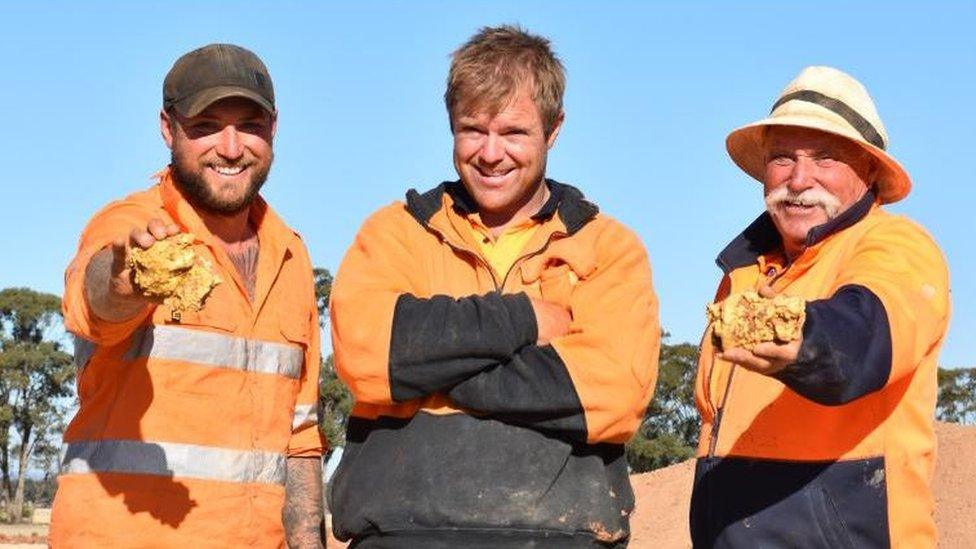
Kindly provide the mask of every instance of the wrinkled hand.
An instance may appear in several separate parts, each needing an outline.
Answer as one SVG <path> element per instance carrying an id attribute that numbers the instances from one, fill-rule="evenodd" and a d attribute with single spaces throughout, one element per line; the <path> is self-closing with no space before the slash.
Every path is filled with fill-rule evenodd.
<path id="1" fill-rule="evenodd" d="M 775 374 L 796 361 L 802 340 L 802 335 L 800 339 L 785 343 L 764 342 L 756 345 L 752 351 L 741 348 L 731 348 L 720 353 L 716 356 L 723 360 L 734 363 L 743 367 L 761 374 L 768 375 Z"/>
<path id="2" fill-rule="evenodd" d="M 560 305 L 538 299 L 530 298 L 536 319 L 538 334 L 537 345 L 547 345 L 554 339 L 565 335 L 569 333 L 572 320 L 571 312 L 566 308 Z"/>
<path id="3" fill-rule="evenodd" d="M 725 350 L 716 356 L 720 359 L 731 362 L 758 373 L 766 375 L 771 375 L 780 371 L 790 364 L 796 362 L 802 341 L 802 333 L 797 340 L 786 343 L 763 342 L 756 345 L 752 351 L 741 348 L 733 348 Z M 776 292 L 769 285 L 763 285 L 756 291 L 760 296 L 767 299 L 775 296 Z"/>
<path id="4" fill-rule="evenodd" d="M 132 273 L 126 261 L 129 248 L 137 247 L 145 249 L 150 247 L 157 241 L 177 234 L 181 231 L 176 224 L 167 224 L 157 218 L 152 218 L 145 228 L 134 228 L 127 237 L 120 237 L 113 241 L 110 247 L 104 249 L 93 256 L 88 265 L 85 276 L 85 290 L 89 305 L 97 317 L 110 322 L 121 322 L 132 318 L 146 307 L 156 302 L 142 295 L 135 286 L 132 279 Z"/>

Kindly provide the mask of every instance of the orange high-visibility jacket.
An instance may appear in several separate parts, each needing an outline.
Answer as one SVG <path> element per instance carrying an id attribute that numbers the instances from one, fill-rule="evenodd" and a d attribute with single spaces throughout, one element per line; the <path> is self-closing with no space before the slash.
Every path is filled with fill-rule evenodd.
<path id="1" fill-rule="evenodd" d="M 622 447 L 640 424 L 655 383 L 660 331 L 648 257 L 637 236 L 619 223 L 603 215 L 574 188 L 548 180 L 551 198 L 534 217 L 540 225 L 508 273 L 497 273 L 480 253 L 467 218 L 477 209 L 460 182 L 446 183 L 422 195 L 412 190 L 405 201 L 383 208 L 365 222 L 339 269 L 332 294 L 333 345 L 338 373 L 356 396 L 343 459 L 329 487 L 334 529 L 339 539 L 357 538 L 365 548 L 373 545 L 418 547 L 515 546 L 557 547 L 625 544 L 634 500 Z M 573 314 L 572 332 L 543 346 L 536 345 L 537 328 L 529 296 L 569 306 Z"/>
<path id="2" fill-rule="evenodd" d="M 287 457 L 320 457 L 324 447 L 317 421 L 317 386 L 320 356 L 318 320 L 310 262 L 301 239 L 258 197 L 250 212 L 260 242 L 255 297 L 252 303 L 232 262 L 164 169 L 158 185 L 109 205 L 95 216 L 83 232 L 76 257 L 67 270 L 63 307 L 67 328 L 75 334 L 80 408 L 64 434 L 65 454 L 52 516 L 51 544 L 56 547 L 283 547 L 285 541 L 281 518 Z M 214 289 L 199 312 L 185 312 L 174 322 L 170 308 L 162 305 L 125 323 L 113 324 L 97 318 L 88 307 L 84 291 L 85 268 L 93 254 L 155 216 L 196 235 L 195 253 L 209 259 L 222 282 Z"/>
<path id="3" fill-rule="evenodd" d="M 803 339 L 796 363 L 769 377 L 718 360 L 710 332 L 703 339 L 696 391 L 702 426 L 690 525 L 696 547 L 934 547 L 936 536 L 930 487 L 935 449 L 934 414 L 937 391 L 937 357 L 946 331 L 950 308 L 948 270 L 942 253 L 925 231 L 906 218 L 884 212 L 870 193 L 835 219 L 810 231 L 805 251 L 790 264 L 784 265 L 778 233 L 765 213 L 724 250 L 717 261 L 725 272 L 717 299 L 770 282 L 774 291 L 807 299 Z"/>

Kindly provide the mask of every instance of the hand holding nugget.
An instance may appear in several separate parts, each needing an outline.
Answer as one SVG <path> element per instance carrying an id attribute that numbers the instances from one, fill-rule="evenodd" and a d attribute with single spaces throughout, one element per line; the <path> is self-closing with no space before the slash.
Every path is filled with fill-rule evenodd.
<path id="1" fill-rule="evenodd" d="M 132 229 L 127 237 L 119 237 L 108 247 L 95 254 L 90 261 L 86 271 L 86 297 L 95 315 L 109 322 L 122 322 L 130 319 L 151 304 L 158 301 L 146 297 L 134 286 L 131 267 L 127 264 L 128 249 L 147 249 L 157 241 L 178 234 L 180 228 L 174 224 L 167 224 L 157 218 L 152 218 L 144 228 L 137 227 Z"/>
<path id="2" fill-rule="evenodd" d="M 162 299 L 163 303 L 171 307 L 174 319 L 178 319 L 181 312 L 188 310 L 196 311 L 201 308 L 205 299 L 213 287 L 220 283 L 220 279 L 212 273 L 212 267 L 206 259 L 197 256 L 191 248 L 195 237 L 190 233 L 184 233 L 169 236 L 156 242 L 148 248 L 131 248 L 125 262 L 132 270 L 132 280 L 143 296 L 154 299 Z"/>
<path id="3" fill-rule="evenodd" d="M 751 291 L 733 294 L 721 302 L 707 305 L 707 315 L 712 325 L 714 339 L 722 350 L 718 357 L 762 374 L 774 374 L 796 360 L 802 339 L 802 328 L 805 317 L 805 302 L 801 298 L 775 294 L 769 287 L 762 287 L 758 293 Z"/>

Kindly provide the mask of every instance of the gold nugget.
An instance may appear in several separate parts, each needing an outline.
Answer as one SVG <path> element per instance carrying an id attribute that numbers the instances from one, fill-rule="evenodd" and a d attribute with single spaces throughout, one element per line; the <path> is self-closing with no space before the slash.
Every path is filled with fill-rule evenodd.
<path id="1" fill-rule="evenodd" d="M 133 271 L 133 279 L 136 286 L 144 296 L 156 299 L 162 299 L 163 303 L 171 308 L 174 319 L 178 321 L 183 311 L 198 311 L 213 288 L 222 281 L 212 271 L 212 265 L 207 259 L 196 255 L 192 247 L 194 235 L 190 233 L 181 233 L 156 242 L 149 249 L 131 248 L 127 258 L 127 264 Z"/>
<path id="2" fill-rule="evenodd" d="M 802 298 L 782 295 L 778 295 L 768 299 L 760 296 L 754 290 L 732 294 L 721 302 L 707 305 L 706 315 L 713 328 L 713 337 L 720 349 L 726 349 L 739 347 L 751 350 L 759 343 L 764 342 L 786 343 L 800 338 L 805 315 L 805 302 Z"/>

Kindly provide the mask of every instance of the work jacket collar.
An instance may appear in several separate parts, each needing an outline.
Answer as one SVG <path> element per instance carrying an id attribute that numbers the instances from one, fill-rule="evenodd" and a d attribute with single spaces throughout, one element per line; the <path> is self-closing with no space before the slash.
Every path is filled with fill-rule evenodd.
<path id="1" fill-rule="evenodd" d="M 267 294 L 280 268 L 287 256 L 294 254 L 290 248 L 299 240 L 297 236 L 270 207 L 262 197 L 256 195 L 250 207 L 249 218 L 257 233 L 260 247 L 254 305 L 259 305 Z M 238 285 L 246 295 L 243 284 L 234 266 L 220 241 L 210 231 L 199 214 L 176 185 L 171 168 L 166 167 L 155 175 L 159 182 L 163 207 L 177 225 L 186 231 L 193 233 L 198 240 L 210 248 L 214 256 L 227 272 L 231 273 Z"/>
<path id="2" fill-rule="evenodd" d="M 782 240 L 768 212 L 764 212 L 722 250 L 716 259 L 716 263 L 726 274 L 739 267 L 755 264 L 759 256 L 775 251 L 782 247 Z M 808 249 L 815 246 L 830 236 L 854 225 L 868 215 L 876 201 L 876 193 L 872 187 L 861 199 L 839 215 L 823 224 L 811 228 L 806 237 L 805 248 Z"/>
<path id="3" fill-rule="evenodd" d="M 575 233 L 595 217 L 599 210 L 596 205 L 586 200 L 582 192 L 572 186 L 560 183 L 550 178 L 544 181 L 550 192 L 549 198 L 532 218 L 541 223 L 557 217 L 565 227 L 567 234 Z M 459 181 L 445 182 L 422 194 L 412 188 L 406 195 L 407 210 L 424 226 L 430 226 L 432 218 L 447 205 L 462 217 L 477 212 L 477 204 L 467 191 L 462 183 Z"/>

